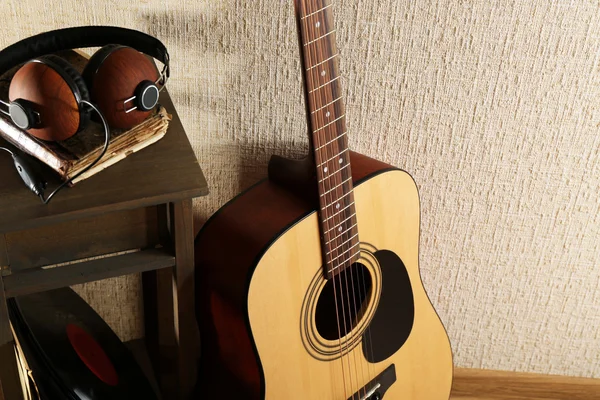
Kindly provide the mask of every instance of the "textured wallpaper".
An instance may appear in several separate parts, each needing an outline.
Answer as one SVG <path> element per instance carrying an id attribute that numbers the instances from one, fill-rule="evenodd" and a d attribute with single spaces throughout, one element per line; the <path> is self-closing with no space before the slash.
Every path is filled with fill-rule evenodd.
<path id="1" fill-rule="evenodd" d="M 351 147 L 409 171 L 418 182 L 422 203 L 421 267 L 424 283 L 448 330 L 458 366 L 600 377 L 600 5 L 591 1 L 346 0 L 336 2 L 336 11 Z M 295 22 L 290 0 L 227 1 L 187 0 L 170 1 L 74 0 L 46 1 L 41 10 L 39 0 L 2 0 L 0 7 L 4 27 L 0 42 L 2 48 L 27 35 L 54 28 L 84 24 L 115 24 L 142 30 L 160 37 L 169 47 L 174 64 L 169 90 L 211 187 L 211 196 L 195 203 L 198 226 L 224 202 L 265 175 L 270 154 L 300 156 L 306 152 L 307 140 Z M 142 334 L 139 279 L 134 276 L 78 287 L 125 340 Z"/>

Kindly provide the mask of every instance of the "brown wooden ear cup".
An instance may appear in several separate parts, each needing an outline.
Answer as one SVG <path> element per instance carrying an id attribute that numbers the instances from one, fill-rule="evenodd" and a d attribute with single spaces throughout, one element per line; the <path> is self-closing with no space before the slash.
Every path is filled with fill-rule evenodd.
<path id="1" fill-rule="evenodd" d="M 88 114 L 80 106 L 80 100 L 89 100 L 89 94 L 85 84 L 79 73 L 63 59 L 51 54 L 29 62 L 19 69 L 12 79 L 9 90 L 9 100 L 14 101 L 18 99 L 24 99 L 31 103 L 34 111 L 40 114 L 40 124 L 28 130 L 29 133 L 38 138 L 47 141 L 57 141 L 66 140 L 82 129 L 88 118 Z"/>
<path id="2" fill-rule="evenodd" d="M 86 66 L 82 73 L 82 76 L 87 86 L 90 87 L 92 86 L 94 76 L 106 58 L 114 51 L 120 48 L 123 48 L 127 46 L 116 44 L 110 44 L 102 47 L 94 53 L 88 61 Z"/>
<path id="3" fill-rule="evenodd" d="M 87 86 L 82 76 L 71 64 L 61 57 L 54 55 L 47 55 L 40 58 L 47 63 L 53 63 L 60 67 L 62 72 L 63 72 L 73 81 L 68 83 L 75 86 L 74 94 L 79 97 L 78 103 L 82 100 L 90 101 L 90 94 Z M 86 109 L 88 108 L 79 106 L 81 116 L 80 125 L 78 131 L 83 130 L 90 119 L 90 112 Z"/>
<path id="4" fill-rule="evenodd" d="M 110 45 L 104 47 L 94 54 L 83 73 L 86 82 L 90 91 L 92 100 L 103 113 L 109 125 L 115 128 L 128 129 L 140 123 L 148 117 L 151 111 L 144 111 L 136 110 L 128 113 L 124 111 L 135 106 L 135 102 L 123 103 L 128 99 L 135 95 L 138 85 L 142 82 L 148 80 L 153 82 L 157 80 L 159 75 L 155 66 L 149 58 L 135 49 L 129 47 L 116 45 Z"/>

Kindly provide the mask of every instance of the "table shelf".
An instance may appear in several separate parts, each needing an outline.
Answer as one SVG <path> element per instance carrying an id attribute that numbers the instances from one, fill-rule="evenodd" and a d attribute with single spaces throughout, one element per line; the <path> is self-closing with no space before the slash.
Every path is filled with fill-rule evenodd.
<path id="1" fill-rule="evenodd" d="M 162 249 L 149 249 L 135 252 L 86 261 L 64 266 L 43 269 L 39 268 L 3 277 L 6 298 L 10 298 L 74 285 L 89 282 L 130 274 L 149 271 L 175 266 L 175 257 Z"/>

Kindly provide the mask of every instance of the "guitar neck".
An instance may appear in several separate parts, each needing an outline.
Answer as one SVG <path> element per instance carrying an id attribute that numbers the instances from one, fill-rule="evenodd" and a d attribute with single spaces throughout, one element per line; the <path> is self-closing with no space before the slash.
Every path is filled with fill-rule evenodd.
<path id="1" fill-rule="evenodd" d="M 336 32 L 333 16 L 332 0 L 296 0 L 295 2 L 304 76 L 306 102 L 309 115 L 308 121 L 317 175 L 320 205 L 319 213 L 322 245 L 326 275 L 329 279 L 342 271 L 358 259 L 359 253 L 359 242 L 354 203 L 353 188 L 345 116 L 345 109 L 342 97 L 341 78 L 339 72 L 339 55 L 335 40 Z"/>

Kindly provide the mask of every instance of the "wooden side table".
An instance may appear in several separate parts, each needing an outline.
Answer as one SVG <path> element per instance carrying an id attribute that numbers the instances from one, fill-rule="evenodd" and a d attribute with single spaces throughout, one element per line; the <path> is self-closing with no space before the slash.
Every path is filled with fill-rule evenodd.
<path id="1" fill-rule="evenodd" d="M 142 272 L 147 346 L 165 399 L 188 398 L 195 382 L 199 340 L 194 307 L 194 271 L 192 198 L 208 194 L 207 183 L 166 90 L 160 100 L 173 117 L 166 135 L 161 141 L 129 157 L 95 176 L 59 193 L 48 206 L 44 206 L 21 182 L 8 155 L 0 158 L 0 398 L 9 400 L 22 398 L 18 379 L 11 332 L 7 312 L 6 299 L 17 296 L 123 275 Z M 53 268 L 40 268 L 76 260 L 80 262 Z M 54 187 L 56 180 L 48 186 Z"/>

